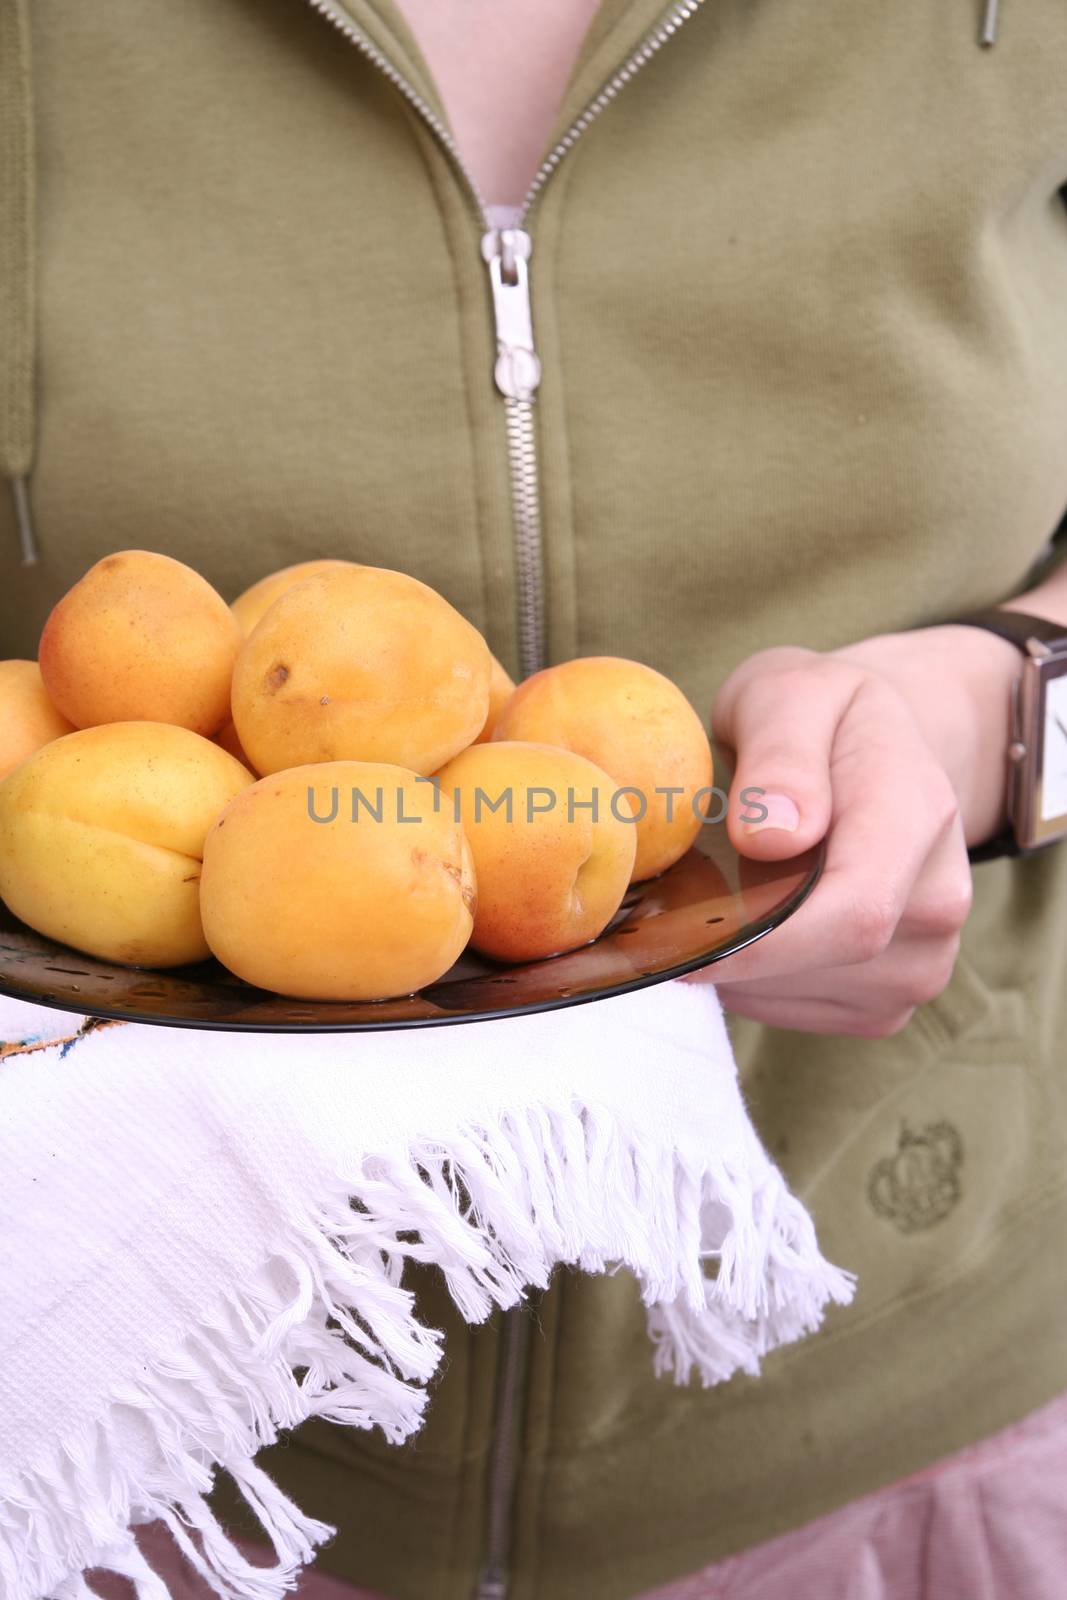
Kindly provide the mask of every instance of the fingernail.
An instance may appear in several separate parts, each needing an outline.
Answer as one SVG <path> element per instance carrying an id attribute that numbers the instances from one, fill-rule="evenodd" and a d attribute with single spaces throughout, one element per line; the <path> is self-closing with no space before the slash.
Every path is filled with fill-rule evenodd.
<path id="1" fill-rule="evenodd" d="M 747 809 L 752 812 L 761 807 L 767 815 L 743 822 L 743 831 L 748 834 L 775 829 L 792 832 L 799 828 L 800 816 L 798 808 L 791 798 L 783 794 L 764 792 L 758 798 L 747 802 Z"/>

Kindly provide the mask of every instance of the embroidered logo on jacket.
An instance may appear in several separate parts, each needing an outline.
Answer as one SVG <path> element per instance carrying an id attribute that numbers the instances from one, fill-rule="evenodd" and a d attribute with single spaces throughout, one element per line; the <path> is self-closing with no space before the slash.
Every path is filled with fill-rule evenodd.
<path id="1" fill-rule="evenodd" d="M 960 1170 L 963 1163 L 963 1144 L 958 1130 L 946 1120 L 925 1125 L 916 1132 L 902 1126 L 895 1154 L 879 1160 L 871 1171 L 868 1182 L 868 1198 L 875 1213 L 907 1234 L 930 1228 L 946 1218 L 961 1198 Z"/>

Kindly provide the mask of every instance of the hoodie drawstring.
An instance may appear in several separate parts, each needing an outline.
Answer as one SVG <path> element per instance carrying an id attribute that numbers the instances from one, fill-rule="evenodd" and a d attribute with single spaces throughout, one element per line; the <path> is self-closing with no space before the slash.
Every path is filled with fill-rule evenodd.
<path id="1" fill-rule="evenodd" d="M 979 42 L 984 47 L 992 47 L 996 41 L 998 17 L 999 0 L 986 0 L 982 29 Z"/>
<path id="2" fill-rule="evenodd" d="M 28 0 L 0 0 L 0 474 L 10 482 L 23 565 L 39 560 L 30 507 L 29 480 L 35 454 L 35 163 Z"/>

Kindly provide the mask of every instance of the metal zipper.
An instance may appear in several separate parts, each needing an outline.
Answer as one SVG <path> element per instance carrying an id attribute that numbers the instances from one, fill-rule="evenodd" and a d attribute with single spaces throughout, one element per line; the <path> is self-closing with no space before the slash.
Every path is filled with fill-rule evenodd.
<path id="1" fill-rule="evenodd" d="M 518 227 L 498 232 L 492 229 L 483 237 L 482 252 L 492 275 L 499 353 L 494 376 L 505 401 L 515 539 L 521 676 L 526 677 L 543 666 L 545 623 L 543 556 L 534 400 L 540 377 L 540 365 L 533 342 L 527 266 L 533 243 L 528 230 Z M 647 35 L 551 149 L 532 180 L 520 208 L 519 222 L 523 224 L 545 183 L 590 124 L 616 97 L 620 90 L 702 4 L 704 0 L 679 0 L 656 29 Z M 519 260 L 520 279 L 507 281 L 526 298 L 522 318 L 527 343 L 511 343 L 511 326 L 501 320 L 498 290 L 501 258 L 506 275 L 509 258 Z"/>
<path id="2" fill-rule="evenodd" d="M 528 265 L 533 243 L 528 232 L 518 228 L 488 231 L 482 238 L 482 254 L 490 273 L 498 352 L 494 370 L 495 383 L 504 398 L 514 524 L 521 677 L 529 676 L 544 663 L 544 616 L 541 529 L 534 401 L 541 375 L 541 364 L 534 348 Z"/>
<path id="3" fill-rule="evenodd" d="M 533 243 L 527 228 L 495 229 L 483 196 L 445 124 L 375 44 L 328 0 L 306 0 L 311 7 L 338 30 L 396 87 L 447 150 L 486 228 L 480 246 L 490 274 L 498 352 L 493 377 L 504 398 L 514 525 L 522 676 L 538 670 L 544 660 L 544 587 L 540 504 L 534 402 L 541 371 L 533 339 L 528 266 Z M 503 1315 L 501 1372 L 492 1427 L 488 1490 L 486 1555 L 472 1600 L 506 1600 L 520 1429 L 520 1402 L 528 1361 L 527 1314 L 521 1305 Z M 600 89 L 545 157 L 526 192 L 518 219 L 523 224 L 544 185 L 585 130 L 616 97 L 621 89 L 700 8 L 705 0 L 679 0 Z"/>
<path id="4" fill-rule="evenodd" d="M 393 84 L 434 133 L 451 158 L 485 227 L 481 250 L 491 275 L 498 346 L 495 379 L 504 399 L 514 529 L 521 675 L 526 677 L 543 665 L 545 620 L 541 511 L 534 404 L 541 368 L 533 345 L 528 266 L 532 243 L 529 232 L 521 227 L 503 230 L 494 229 L 479 186 L 464 161 L 449 130 L 430 105 L 363 32 L 327 0 L 308 0 L 309 5 L 348 39 Z M 621 89 L 702 5 L 705 0 L 678 0 L 660 24 L 643 40 L 582 111 L 543 160 L 522 201 L 519 221 L 524 223 L 543 186 L 585 130 L 616 97 Z M 520 315 L 527 334 L 525 345 L 515 346 L 510 337 Z M 499 286 L 507 288 L 505 320 L 501 320 Z M 521 277 L 512 277 L 515 262 L 521 263 Z"/>
<path id="5" fill-rule="evenodd" d="M 525 220 L 531 206 L 547 180 L 586 129 L 617 96 L 619 92 L 703 4 L 705 0 L 679 0 L 659 25 L 648 34 L 587 105 L 548 154 L 535 175 L 524 199 L 520 220 Z"/>
<path id="6" fill-rule="evenodd" d="M 344 35 L 397 89 L 419 114 L 449 153 L 463 179 L 484 223 L 488 225 L 487 206 L 476 181 L 463 160 L 450 132 L 426 100 L 418 93 L 367 35 L 346 16 L 326 0 L 306 0 L 310 7 Z"/>

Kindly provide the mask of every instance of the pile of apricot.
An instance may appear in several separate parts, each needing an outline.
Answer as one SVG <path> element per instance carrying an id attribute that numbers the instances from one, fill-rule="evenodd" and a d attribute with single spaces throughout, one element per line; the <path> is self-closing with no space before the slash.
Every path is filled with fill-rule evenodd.
<path id="1" fill-rule="evenodd" d="M 523 962 L 570 950 L 597 937 L 613 918 L 631 881 L 656 876 L 685 854 L 697 835 L 713 774 L 703 724 L 677 686 L 648 666 L 616 658 L 582 658 L 550 667 L 515 686 L 476 629 L 436 591 L 404 573 L 337 560 L 305 562 L 262 579 L 229 606 L 198 572 L 163 554 L 129 549 L 99 560 L 57 603 L 42 632 L 38 661 L 0 661 L 0 896 L 14 915 L 42 934 L 102 959 L 133 966 L 174 967 L 214 955 L 242 980 L 286 995 L 321 1000 L 373 1000 L 411 993 L 441 977 L 468 944 L 498 961 Z"/>

